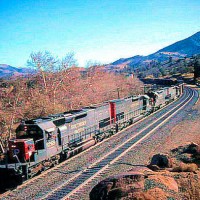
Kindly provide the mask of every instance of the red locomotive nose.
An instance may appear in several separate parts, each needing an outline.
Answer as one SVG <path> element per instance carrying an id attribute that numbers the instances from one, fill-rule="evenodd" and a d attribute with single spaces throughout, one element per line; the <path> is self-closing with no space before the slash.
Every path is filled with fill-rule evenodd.
<path id="1" fill-rule="evenodd" d="M 35 151 L 35 147 L 33 139 L 17 139 L 13 140 L 10 140 L 9 143 L 9 156 L 11 160 L 16 160 L 16 155 L 22 163 L 24 160 L 27 161 L 29 160 Z"/>

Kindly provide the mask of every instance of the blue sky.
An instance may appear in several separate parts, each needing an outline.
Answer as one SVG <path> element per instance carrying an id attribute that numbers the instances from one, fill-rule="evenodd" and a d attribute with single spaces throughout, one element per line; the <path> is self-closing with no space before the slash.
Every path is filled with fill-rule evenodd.
<path id="1" fill-rule="evenodd" d="M 47 50 L 59 58 L 63 57 L 68 52 L 75 51 L 75 56 L 78 61 L 80 66 L 84 66 L 88 60 L 95 60 L 104 63 L 108 63 L 123 57 L 124 58 L 136 55 L 147 55 L 175 42 L 190 36 L 200 30 L 200 0 L 164 0 L 166 1 L 158 0 L 0 0 L 0 64 L 8 64 L 18 67 L 25 67 L 28 59 L 31 52 L 43 51 Z"/>

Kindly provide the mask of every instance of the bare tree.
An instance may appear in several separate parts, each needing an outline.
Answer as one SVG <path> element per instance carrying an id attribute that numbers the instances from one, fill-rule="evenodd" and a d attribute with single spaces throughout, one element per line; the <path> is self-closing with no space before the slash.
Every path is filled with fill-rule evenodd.
<path id="1" fill-rule="evenodd" d="M 34 67 L 42 76 L 44 89 L 47 94 L 47 89 L 46 76 L 47 72 L 51 72 L 56 70 L 56 65 L 58 62 L 58 60 L 53 57 L 50 52 L 47 51 L 43 52 L 39 51 L 40 52 L 32 53 L 31 52 L 30 58 L 27 62 L 28 66 Z"/>
<path id="2" fill-rule="evenodd" d="M 86 63 L 85 67 L 88 68 L 100 66 L 102 66 L 102 63 L 98 61 L 90 60 L 89 59 Z"/>

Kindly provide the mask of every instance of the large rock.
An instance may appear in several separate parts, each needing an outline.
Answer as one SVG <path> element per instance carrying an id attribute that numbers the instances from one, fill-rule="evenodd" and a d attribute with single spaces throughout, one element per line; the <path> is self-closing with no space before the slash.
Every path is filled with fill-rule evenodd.
<path id="1" fill-rule="evenodd" d="M 167 199 L 173 196 L 174 197 L 179 198 L 178 190 L 178 186 L 176 182 L 173 177 L 162 175 L 164 174 L 158 174 L 155 172 L 151 171 L 147 168 L 143 168 L 144 173 L 140 172 L 132 171 L 122 174 L 116 176 L 110 177 L 102 181 L 95 186 L 90 193 L 90 200 L 116 200 L 120 199 L 124 200 L 133 199 L 137 200 L 142 199 L 146 200 L 163 199 L 161 200 Z"/>
<path id="2" fill-rule="evenodd" d="M 194 154 L 196 154 L 197 153 L 199 149 L 199 145 L 195 143 L 192 142 L 192 143 L 187 146 L 185 147 L 187 148 L 185 148 L 183 153 Z"/>
<path id="3" fill-rule="evenodd" d="M 130 193 L 141 192 L 144 190 L 144 174 L 140 172 L 129 172 L 108 178 L 102 181 L 97 185 L 93 188 L 90 194 L 90 199 L 95 200 L 100 200 L 115 199 L 125 197 Z"/>
<path id="4" fill-rule="evenodd" d="M 171 150 L 172 153 L 181 154 L 187 153 L 190 154 L 194 154 L 198 153 L 200 148 L 199 145 L 193 142 L 190 143 L 182 146 L 180 146 Z"/>
<path id="5" fill-rule="evenodd" d="M 177 159 L 175 160 L 179 162 L 190 163 L 197 163 L 195 164 L 199 165 L 200 155 L 200 146 L 197 144 L 192 142 L 192 143 L 187 144 L 182 146 L 180 146 L 176 148 L 171 150 L 172 156 Z"/>
<path id="6" fill-rule="evenodd" d="M 170 155 L 164 154 L 157 154 L 153 156 L 150 163 L 149 167 L 151 168 L 151 166 L 155 166 L 155 165 L 159 167 L 160 168 L 171 168 L 172 166 L 172 161 L 170 157 L 168 156 Z"/>
<path id="7" fill-rule="evenodd" d="M 188 153 L 183 153 L 185 154 L 181 154 L 177 156 L 177 159 L 185 163 L 193 163 L 197 160 L 196 159 L 193 155 Z"/>

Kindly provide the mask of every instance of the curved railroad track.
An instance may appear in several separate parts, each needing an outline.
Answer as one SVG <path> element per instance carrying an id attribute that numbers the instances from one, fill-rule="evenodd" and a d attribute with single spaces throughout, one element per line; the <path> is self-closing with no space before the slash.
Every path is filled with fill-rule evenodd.
<path id="1" fill-rule="evenodd" d="M 198 100 L 198 93 L 190 88 L 186 88 L 184 93 L 181 98 L 146 118 L 129 127 L 85 151 L 66 161 L 59 165 L 28 181 L 14 190 L 5 194 L 1 199 L 73 199 L 81 199 L 80 194 L 89 193 L 88 188 L 91 188 L 88 186 L 97 182 L 110 170 L 111 166 L 122 159 L 130 150 L 154 132 L 166 122 L 187 106 L 191 106 Z"/>

